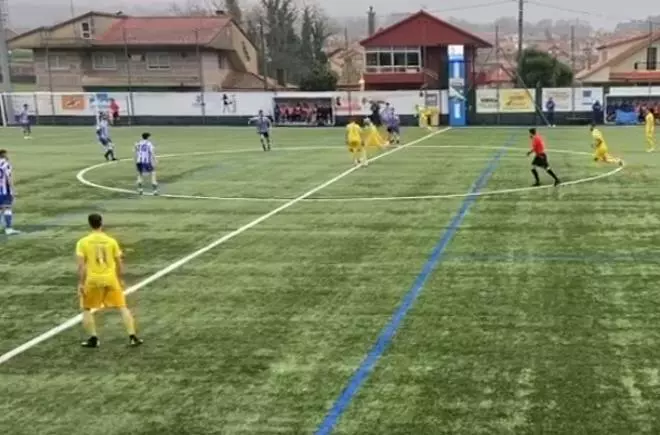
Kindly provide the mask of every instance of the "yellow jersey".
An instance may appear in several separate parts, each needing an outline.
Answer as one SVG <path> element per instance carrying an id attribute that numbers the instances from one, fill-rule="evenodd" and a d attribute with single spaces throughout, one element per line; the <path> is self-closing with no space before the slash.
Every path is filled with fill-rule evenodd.
<path id="1" fill-rule="evenodd" d="M 655 126 L 655 117 L 654 115 L 650 110 L 645 117 L 645 126 L 647 131 L 651 131 L 654 130 Z"/>
<path id="2" fill-rule="evenodd" d="M 361 130 L 360 126 L 356 123 L 352 122 L 347 125 L 346 129 L 347 135 L 347 140 L 349 143 L 356 142 L 360 142 L 361 140 Z"/>
<path id="3" fill-rule="evenodd" d="M 379 135 L 378 129 L 375 124 L 370 124 L 365 128 L 365 132 L 368 136 Z"/>
<path id="4" fill-rule="evenodd" d="M 118 242 L 115 239 L 100 231 L 95 231 L 77 241 L 76 250 L 77 257 L 84 259 L 86 267 L 86 274 L 87 278 L 101 278 L 116 277 L 117 269 L 117 263 L 122 255 Z"/>
<path id="5" fill-rule="evenodd" d="M 594 141 L 594 146 L 599 147 L 603 147 L 601 146 L 607 147 L 604 137 L 600 131 L 599 129 L 594 129 L 592 132 L 592 137 Z"/>

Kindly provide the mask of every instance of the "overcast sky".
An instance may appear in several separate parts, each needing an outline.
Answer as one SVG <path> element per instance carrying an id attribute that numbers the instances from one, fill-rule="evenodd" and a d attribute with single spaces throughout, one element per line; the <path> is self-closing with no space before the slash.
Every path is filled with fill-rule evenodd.
<path id="1" fill-rule="evenodd" d="M 491 21 L 495 17 L 506 16 L 515 17 L 517 13 L 517 0 L 431 0 L 419 2 L 415 0 L 403 2 L 399 0 L 295 0 L 300 4 L 312 2 L 322 6 L 331 16 L 364 16 L 369 6 L 374 5 L 378 14 L 386 14 L 396 12 L 412 12 L 422 7 L 442 17 L 454 17 L 482 23 Z M 622 3 L 618 1 L 586 0 L 529 0 L 525 7 L 527 20 L 536 21 L 544 18 L 559 19 L 577 19 L 588 20 L 596 27 L 613 27 L 619 20 L 634 19 L 643 19 L 654 12 L 644 1 L 625 4 L 625 14 L 621 13 Z M 69 14 L 71 0 L 0 0 L 9 2 L 11 23 L 15 26 L 24 26 L 26 22 L 44 24 Z M 89 0 L 73 0 L 76 13 L 81 13 L 91 9 L 134 11 L 136 7 L 147 9 L 154 7 L 165 9 L 173 0 L 109 0 L 101 2 Z M 187 0 L 174 0 L 180 4 L 185 4 Z M 490 3 L 500 3 L 486 7 L 478 7 Z M 242 4 L 246 5 L 253 1 L 242 0 Z M 206 0 L 191 0 L 202 2 Z M 216 1 L 222 4 L 222 0 Z M 584 11 L 589 13 L 578 13 Z"/>

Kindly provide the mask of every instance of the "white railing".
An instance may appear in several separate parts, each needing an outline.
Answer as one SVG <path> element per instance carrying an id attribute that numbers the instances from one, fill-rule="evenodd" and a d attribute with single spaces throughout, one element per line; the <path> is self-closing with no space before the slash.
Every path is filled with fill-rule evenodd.
<path id="1" fill-rule="evenodd" d="M 368 66 L 364 69 L 366 73 L 401 73 L 416 74 L 422 72 L 423 68 L 420 66 Z"/>

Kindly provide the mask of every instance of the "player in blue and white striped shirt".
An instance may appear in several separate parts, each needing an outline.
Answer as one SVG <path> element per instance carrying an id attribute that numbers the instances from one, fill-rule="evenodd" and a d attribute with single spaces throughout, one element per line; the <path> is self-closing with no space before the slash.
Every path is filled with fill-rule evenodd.
<path id="1" fill-rule="evenodd" d="M 12 167 L 9 161 L 7 150 L 0 149 L 0 215 L 2 215 L 2 220 L 4 224 L 4 234 L 11 235 L 19 234 L 19 231 L 13 229 L 12 224 L 13 216 L 12 209 L 13 201 L 15 194 L 12 171 Z"/>
<path id="2" fill-rule="evenodd" d="M 19 123 L 21 126 L 23 131 L 24 139 L 31 139 L 31 123 L 29 113 L 29 106 L 25 103 L 22 110 L 18 116 Z"/>
<path id="3" fill-rule="evenodd" d="M 114 149 L 114 144 L 113 144 L 109 134 L 109 128 L 108 117 L 105 113 L 101 112 L 99 116 L 96 128 L 96 134 L 99 142 L 102 146 L 104 150 L 104 156 L 106 160 L 111 161 L 109 160 L 115 161 L 117 160 L 115 156 Z"/>
<path id="4" fill-rule="evenodd" d="M 158 195 L 158 186 L 155 167 L 156 167 L 156 161 L 155 148 L 153 144 L 150 140 L 151 134 L 146 132 L 142 134 L 142 139 L 135 144 L 135 160 L 137 172 L 137 182 L 138 192 L 141 196 L 143 193 L 143 175 L 147 173 L 151 175 L 151 182 L 154 195 Z"/>
<path id="5" fill-rule="evenodd" d="M 391 144 L 395 143 L 400 145 L 400 118 L 396 113 L 392 112 L 388 116 L 385 120 L 385 124 L 387 129 L 388 135 L 388 140 Z"/>
<path id="6" fill-rule="evenodd" d="M 270 131 L 272 123 L 270 119 L 264 114 L 263 110 L 259 110 L 258 115 L 249 119 L 248 124 L 255 123 L 258 135 L 259 135 L 261 144 L 264 151 L 271 151 L 271 145 Z"/>

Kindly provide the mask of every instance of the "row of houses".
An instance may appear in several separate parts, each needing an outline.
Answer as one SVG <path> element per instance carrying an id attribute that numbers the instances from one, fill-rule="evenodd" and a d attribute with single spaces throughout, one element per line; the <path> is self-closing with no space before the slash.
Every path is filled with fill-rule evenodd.
<path id="1" fill-rule="evenodd" d="M 31 64 L 15 62 L 14 69 L 21 67 L 34 75 L 38 91 L 124 91 L 128 89 L 155 91 L 189 91 L 252 90 L 275 89 L 288 86 L 258 73 L 259 52 L 240 26 L 227 14 L 219 12 L 214 16 L 190 17 L 175 16 L 153 17 L 136 17 L 98 12 L 89 12 L 48 27 L 41 27 L 16 35 L 8 35 L 8 44 L 11 51 L 32 51 Z M 340 87 L 388 90 L 447 87 L 447 49 L 448 45 L 464 45 L 468 85 L 510 85 L 515 81 L 514 44 L 509 41 L 495 48 L 487 38 L 469 32 L 424 11 L 420 11 L 378 31 L 370 26 L 369 37 L 359 42 L 338 41 L 328 47 L 329 66 L 338 74 Z M 538 46 L 563 61 L 569 61 L 581 69 L 576 78 L 585 85 L 660 83 L 660 73 L 657 69 L 657 48 L 658 34 L 635 35 L 597 45 L 587 41 L 588 50 L 578 46 L 581 56 L 570 55 L 557 40 Z"/>
<path id="2" fill-rule="evenodd" d="M 214 16 L 202 17 L 135 17 L 97 12 L 89 12 L 49 27 L 40 27 L 18 35 L 8 40 L 10 50 L 32 50 L 37 90 L 80 91 L 141 89 L 150 90 L 218 90 L 222 89 L 251 90 L 277 86 L 274 80 L 258 75 L 258 52 L 240 26 L 229 16 L 221 12 Z"/>

